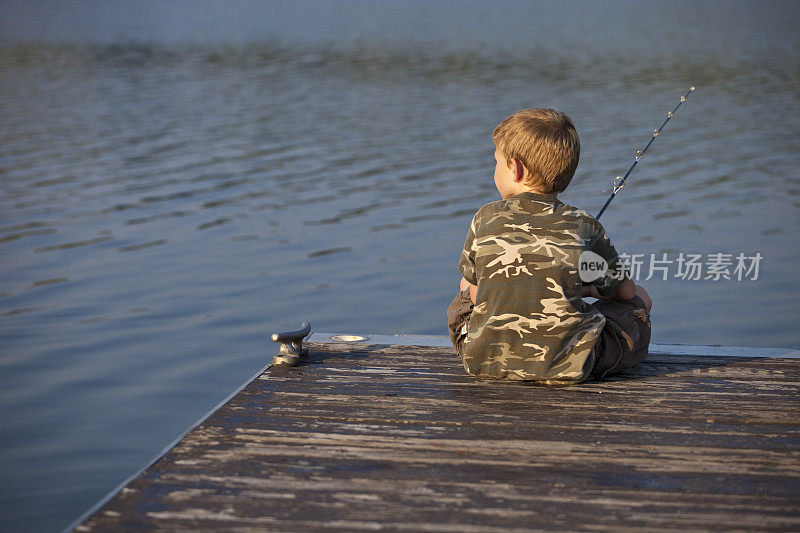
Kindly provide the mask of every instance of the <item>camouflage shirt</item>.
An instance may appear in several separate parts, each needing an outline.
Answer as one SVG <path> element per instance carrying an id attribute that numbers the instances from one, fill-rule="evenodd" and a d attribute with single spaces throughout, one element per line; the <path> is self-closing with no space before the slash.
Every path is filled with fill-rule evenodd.
<path id="1" fill-rule="evenodd" d="M 609 271 L 594 282 L 600 295 L 607 296 L 617 291 L 627 273 L 601 224 L 587 213 L 560 202 L 555 196 L 527 192 L 485 205 L 473 217 L 458 267 L 465 279 L 478 287 L 476 303 L 466 326 L 467 332 L 463 348 L 464 367 L 470 374 L 499 378 L 553 382 L 577 382 L 588 378 L 594 364 L 592 349 L 605 323 L 604 315 L 581 299 L 582 284 L 578 271 L 579 256 L 583 250 L 591 250 L 608 261 Z"/>

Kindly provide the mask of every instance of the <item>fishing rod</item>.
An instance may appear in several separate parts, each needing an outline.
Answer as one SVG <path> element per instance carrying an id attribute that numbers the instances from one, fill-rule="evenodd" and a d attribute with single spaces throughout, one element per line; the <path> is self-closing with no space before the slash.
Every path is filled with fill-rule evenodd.
<path id="1" fill-rule="evenodd" d="M 685 102 L 687 97 L 696 90 L 692 85 L 689 90 L 681 96 L 680 101 L 671 112 L 668 113 L 667 117 L 660 127 L 654 130 L 651 138 L 643 149 L 637 151 L 634 161 L 624 176 L 615 178 L 613 191 L 595 218 L 599 219 L 619 191 L 623 188 L 628 177 L 654 141 L 659 135 L 669 120 L 674 117 L 679 107 Z"/>

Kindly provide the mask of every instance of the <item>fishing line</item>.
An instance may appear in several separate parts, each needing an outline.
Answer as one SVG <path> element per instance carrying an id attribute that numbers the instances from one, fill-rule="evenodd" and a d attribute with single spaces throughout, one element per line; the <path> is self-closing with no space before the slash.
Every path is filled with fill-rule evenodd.
<path id="1" fill-rule="evenodd" d="M 663 129 L 670 119 L 674 117 L 679 107 L 685 102 L 687 97 L 696 90 L 692 85 L 686 93 L 682 95 L 679 102 L 672 111 L 668 113 L 667 117 L 659 128 L 655 129 L 649 141 L 643 149 L 637 151 L 634 161 L 624 176 L 615 178 L 613 184 L 613 191 L 595 218 L 599 219 L 616 195 L 624 186 L 627 179 L 640 160 L 643 158 L 646 152 L 654 141 L 660 134 Z"/>

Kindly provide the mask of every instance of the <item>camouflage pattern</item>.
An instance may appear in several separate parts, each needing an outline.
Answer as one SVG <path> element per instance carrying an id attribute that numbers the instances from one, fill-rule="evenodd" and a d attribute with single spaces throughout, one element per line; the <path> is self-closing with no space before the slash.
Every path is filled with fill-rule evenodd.
<path id="1" fill-rule="evenodd" d="M 473 217 L 458 267 L 466 280 L 478 287 L 475 306 L 467 324 L 462 358 L 466 370 L 473 375 L 509 379 L 542 381 L 547 383 L 578 382 L 588 378 L 594 365 L 592 349 L 605 323 L 604 315 L 581 299 L 582 284 L 578 271 L 578 258 L 583 250 L 592 250 L 609 263 L 609 272 L 594 282 L 600 295 L 607 296 L 616 292 L 627 274 L 624 266 L 601 224 L 587 213 L 560 202 L 555 196 L 527 192 L 485 205 Z"/>

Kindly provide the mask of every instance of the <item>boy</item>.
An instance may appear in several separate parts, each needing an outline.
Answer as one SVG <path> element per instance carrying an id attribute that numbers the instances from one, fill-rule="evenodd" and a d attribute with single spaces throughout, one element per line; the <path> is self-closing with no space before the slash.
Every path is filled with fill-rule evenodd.
<path id="1" fill-rule="evenodd" d="M 601 224 L 585 212 L 558 201 L 557 194 L 567 189 L 579 161 L 580 142 L 570 118 L 554 109 L 524 109 L 505 119 L 493 132 L 496 165 L 494 181 L 502 199 L 485 205 L 473 217 L 460 261 L 461 291 L 454 299 L 447 311 L 451 339 L 468 372 L 477 376 L 555 383 L 576 383 L 634 367 L 645 359 L 650 338 L 650 297 L 642 287 L 634 285 Z M 578 271 L 580 255 L 589 250 L 605 259 L 609 269 L 590 284 L 583 285 Z M 599 298 L 595 305 L 584 302 L 583 297 Z"/>

